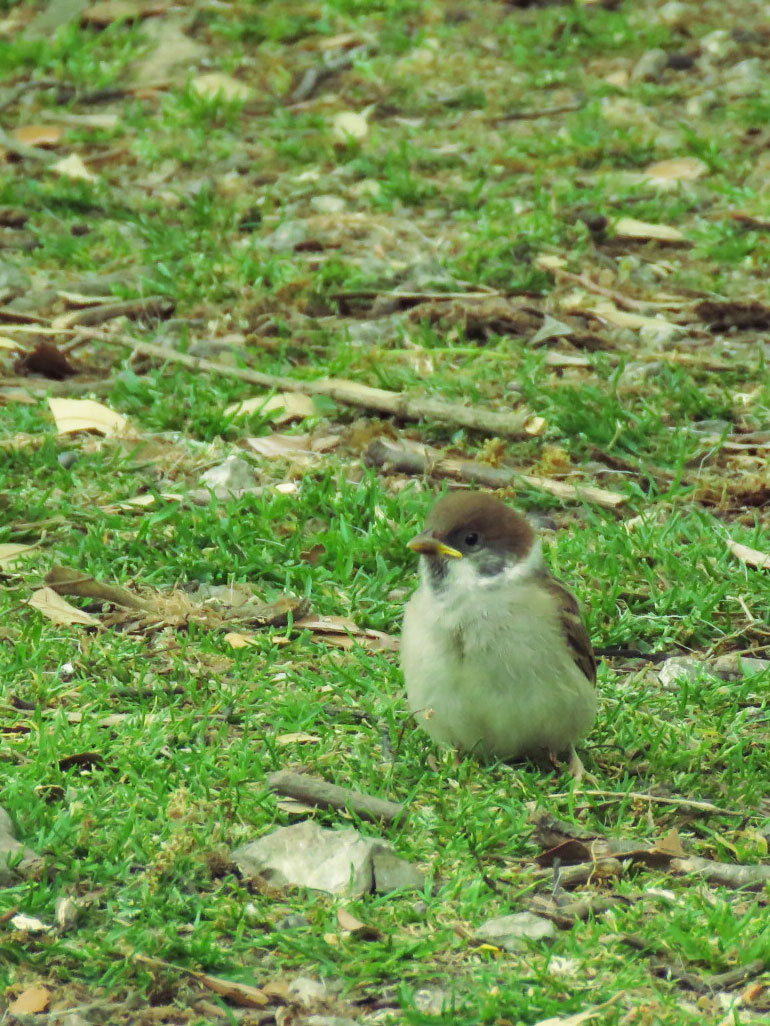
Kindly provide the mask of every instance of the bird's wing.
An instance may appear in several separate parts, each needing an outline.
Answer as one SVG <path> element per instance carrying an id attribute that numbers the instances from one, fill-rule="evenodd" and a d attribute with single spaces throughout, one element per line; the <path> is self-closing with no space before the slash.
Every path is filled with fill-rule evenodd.
<path id="1" fill-rule="evenodd" d="M 590 638 L 582 617 L 578 602 L 568 589 L 550 574 L 543 578 L 542 583 L 557 603 L 561 624 L 574 662 L 592 684 L 596 682 L 596 663 Z"/>

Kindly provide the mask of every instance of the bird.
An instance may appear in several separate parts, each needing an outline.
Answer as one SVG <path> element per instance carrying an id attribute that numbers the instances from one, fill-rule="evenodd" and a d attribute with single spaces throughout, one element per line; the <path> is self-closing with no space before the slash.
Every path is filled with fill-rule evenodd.
<path id="1" fill-rule="evenodd" d="M 407 543 L 420 557 L 420 583 L 405 608 L 400 659 L 410 708 L 417 722 L 434 741 L 448 744 L 483 761 L 508 761 L 526 757 L 541 759 L 569 752 L 569 768 L 579 781 L 585 772 L 573 745 L 593 727 L 597 713 L 596 664 L 591 642 L 577 600 L 563 583 L 553 576 L 544 560 L 542 544 L 528 519 L 486 491 L 457 491 L 440 498 L 429 513 L 424 531 Z"/>

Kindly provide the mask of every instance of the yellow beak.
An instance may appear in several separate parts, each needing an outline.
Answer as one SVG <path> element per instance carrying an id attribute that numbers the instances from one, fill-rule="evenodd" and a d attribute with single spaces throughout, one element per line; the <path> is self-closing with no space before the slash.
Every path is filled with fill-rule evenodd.
<path id="1" fill-rule="evenodd" d="M 463 554 L 458 550 L 446 545 L 435 538 L 428 534 L 420 534 L 407 543 L 407 547 L 420 554 L 435 556 L 440 556 L 450 558 L 463 558 Z"/>

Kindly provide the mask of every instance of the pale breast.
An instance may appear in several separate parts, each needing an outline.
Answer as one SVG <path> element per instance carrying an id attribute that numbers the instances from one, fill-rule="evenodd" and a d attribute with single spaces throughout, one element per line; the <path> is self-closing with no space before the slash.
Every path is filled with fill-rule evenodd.
<path id="1" fill-rule="evenodd" d="M 445 603 L 424 583 L 407 606 L 402 647 L 402 661 L 410 706 L 423 727 L 435 739 L 478 754 L 500 758 L 511 758 L 545 748 L 558 752 L 566 749 L 593 724 L 596 710 L 595 689 L 574 662 L 561 634 L 558 611 L 553 597 L 543 590 L 524 587 L 488 588 L 482 602 L 459 601 L 463 589 L 451 588 L 452 599 Z"/>

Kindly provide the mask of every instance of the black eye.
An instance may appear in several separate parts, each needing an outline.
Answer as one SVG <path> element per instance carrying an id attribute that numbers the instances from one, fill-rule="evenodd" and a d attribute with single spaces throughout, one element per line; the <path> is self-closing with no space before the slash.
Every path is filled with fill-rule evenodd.
<path id="1" fill-rule="evenodd" d="M 479 536 L 477 532 L 468 532 L 464 537 L 464 544 L 470 548 L 474 547 L 478 544 L 479 540 Z"/>

